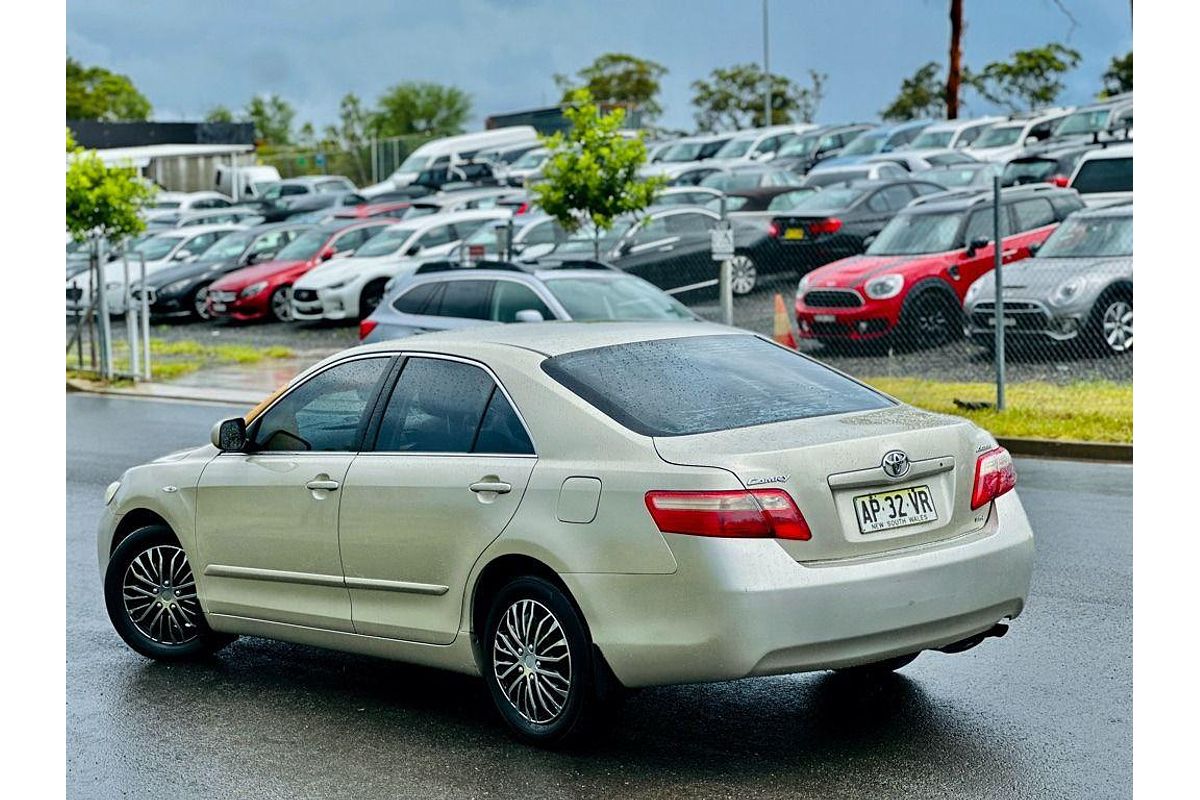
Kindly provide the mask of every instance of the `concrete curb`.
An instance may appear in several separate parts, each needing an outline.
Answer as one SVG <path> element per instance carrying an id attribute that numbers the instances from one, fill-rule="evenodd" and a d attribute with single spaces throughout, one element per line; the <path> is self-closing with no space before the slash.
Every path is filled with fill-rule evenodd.
<path id="1" fill-rule="evenodd" d="M 132 387 L 110 387 L 84 380 L 67 379 L 67 392 L 86 392 L 104 395 L 239 405 L 252 408 L 270 393 L 231 389 L 212 389 L 196 386 L 184 386 L 156 383 L 140 383 Z M 1128 444 L 1024 438 L 997 437 L 997 441 L 1014 455 L 1031 457 L 1094 461 L 1133 463 L 1133 444 Z"/>
<path id="2" fill-rule="evenodd" d="M 67 379 L 66 384 L 66 392 L 82 392 L 94 394 L 120 397 L 236 405 L 242 405 L 249 409 L 261 402 L 270 392 L 260 392 L 232 389 L 213 389 L 196 386 L 182 386 L 159 383 L 141 383 L 128 387 L 114 387 L 77 379 Z"/>
<path id="3" fill-rule="evenodd" d="M 1023 438 L 997 437 L 998 443 L 1008 449 L 1013 455 L 1020 456 L 1090 461 L 1133 463 L 1133 444 Z"/>

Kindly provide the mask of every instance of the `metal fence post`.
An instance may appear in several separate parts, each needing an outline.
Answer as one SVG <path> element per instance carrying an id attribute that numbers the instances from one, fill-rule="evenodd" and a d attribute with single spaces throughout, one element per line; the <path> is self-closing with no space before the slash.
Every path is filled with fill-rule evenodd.
<path id="1" fill-rule="evenodd" d="M 1002 265 L 1003 259 L 1002 255 L 1003 247 L 1001 221 L 1001 180 L 999 175 L 993 177 L 993 194 L 994 206 L 993 210 L 994 290 L 995 295 L 994 314 L 994 326 L 995 330 L 994 353 L 996 372 L 996 408 L 1000 411 L 1005 410 L 1005 320 L 1003 297 Z"/>
<path id="2" fill-rule="evenodd" d="M 144 253 L 138 252 L 140 267 L 140 278 L 142 289 L 140 293 L 142 333 L 143 360 L 144 378 L 148 381 L 152 380 L 149 329 L 149 321 L 150 313 L 146 279 L 146 263 Z"/>
<path id="3" fill-rule="evenodd" d="M 728 326 L 733 326 L 733 302 L 731 281 L 732 277 L 732 264 L 730 258 L 724 258 L 719 265 L 719 293 L 722 323 Z M 726 194 L 722 193 L 720 200 L 719 213 L 722 227 L 728 227 Z"/>
<path id="4" fill-rule="evenodd" d="M 126 330 L 130 354 L 129 359 L 129 373 L 135 380 L 140 377 L 139 360 L 139 351 L 137 339 L 138 333 L 138 322 L 132 299 L 128 254 L 123 248 L 121 257 L 123 267 L 124 287 L 124 301 Z"/>
<path id="5" fill-rule="evenodd" d="M 93 283 L 93 288 L 97 292 L 98 322 L 100 345 L 100 362 L 101 374 L 105 380 L 112 380 L 113 376 L 111 329 L 107 299 L 105 262 L 106 262 L 104 241 L 97 236 L 93 244 L 93 248 L 96 270 L 96 279 Z"/>

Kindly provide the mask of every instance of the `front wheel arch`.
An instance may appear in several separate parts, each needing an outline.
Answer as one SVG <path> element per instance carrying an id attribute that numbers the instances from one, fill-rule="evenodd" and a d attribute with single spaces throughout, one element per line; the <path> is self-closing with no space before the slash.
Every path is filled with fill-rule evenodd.
<path id="1" fill-rule="evenodd" d="M 163 517 L 150 509 L 142 508 L 135 508 L 125 513 L 115 529 L 109 549 L 109 557 L 114 552 L 124 539 L 140 528 L 151 526 L 161 526 L 169 530 L 178 542 L 178 536 Z"/>

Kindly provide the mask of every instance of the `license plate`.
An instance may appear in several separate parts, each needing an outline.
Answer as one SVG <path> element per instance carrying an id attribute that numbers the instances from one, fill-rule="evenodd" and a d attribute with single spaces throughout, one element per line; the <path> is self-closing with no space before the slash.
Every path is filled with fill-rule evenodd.
<path id="1" fill-rule="evenodd" d="M 805 232 L 803 228 L 787 228 L 784 233 L 784 238 L 788 240 L 799 240 L 805 238 Z"/>
<path id="2" fill-rule="evenodd" d="M 814 321 L 820 323 L 831 323 L 836 321 L 835 315 L 829 314 L 814 314 Z"/>
<path id="3" fill-rule="evenodd" d="M 227 307 L 225 303 L 212 303 L 212 310 L 219 313 L 226 311 Z"/>
<path id="4" fill-rule="evenodd" d="M 1011 327 L 1016 325 L 1017 323 L 1016 319 L 1012 317 L 1004 317 L 1002 324 L 1006 327 Z M 989 326 L 995 327 L 996 323 L 995 317 L 988 317 L 987 319 Z"/>
<path id="5" fill-rule="evenodd" d="M 922 485 L 857 496 L 853 500 L 860 533 L 867 534 L 938 520 L 929 486 Z"/>

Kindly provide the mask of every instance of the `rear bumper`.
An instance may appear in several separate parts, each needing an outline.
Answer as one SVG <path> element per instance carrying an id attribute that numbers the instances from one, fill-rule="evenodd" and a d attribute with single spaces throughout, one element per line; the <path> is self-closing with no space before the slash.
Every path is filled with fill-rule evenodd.
<path id="1" fill-rule="evenodd" d="M 949 541 L 873 559 L 852 559 L 815 566 L 796 563 L 773 541 L 667 536 L 679 567 L 674 575 L 567 574 L 562 576 L 583 610 L 593 638 L 618 678 L 628 687 L 737 679 L 748 676 L 792 673 L 857 665 L 949 644 L 988 630 L 1002 618 L 1016 618 L 1023 610 L 1031 576 L 1034 546 L 1027 519 L 1015 492 L 1001 497 L 983 529 Z"/>

